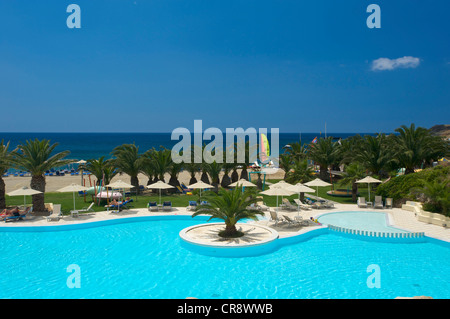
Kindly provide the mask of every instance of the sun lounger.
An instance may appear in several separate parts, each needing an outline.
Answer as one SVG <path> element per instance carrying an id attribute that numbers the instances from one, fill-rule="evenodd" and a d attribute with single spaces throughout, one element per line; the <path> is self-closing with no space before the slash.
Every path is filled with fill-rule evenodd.
<path id="1" fill-rule="evenodd" d="M 375 208 L 379 208 L 383 209 L 384 208 L 382 200 L 382 197 L 380 196 L 375 196 L 374 207 Z"/>
<path id="2" fill-rule="evenodd" d="M 149 202 L 148 205 L 148 210 L 151 211 L 158 211 L 158 206 L 156 202 Z"/>
<path id="3" fill-rule="evenodd" d="M 94 202 L 93 202 L 87 207 L 85 207 L 80 210 L 77 211 L 79 212 L 94 212 L 94 210 L 92 208 L 94 204 Z"/>
<path id="4" fill-rule="evenodd" d="M 111 204 L 106 206 L 108 211 L 109 211 L 110 208 L 114 209 L 110 212 L 117 212 L 117 213 L 124 209 L 129 209 L 127 205 L 132 201 L 130 200 L 126 200 L 122 202 L 120 202 L 116 205 L 117 204 Z"/>
<path id="5" fill-rule="evenodd" d="M 289 217 L 285 215 L 283 215 L 283 218 L 287 221 L 288 225 L 294 226 L 298 226 L 302 225 L 302 223 L 296 220 L 294 220 Z"/>
<path id="6" fill-rule="evenodd" d="M 188 205 L 187 210 L 194 211 L 196 210 L 197 206 L 197 202 L 195 201 L 189 201 L 189 207 Z"/>
<path id="7" fill-rule="evenodd" d="M 171 211 L 172 209 L 172 203 L 169 201 L 164 201 L 162 207 L 163 211 Z"/>
<path id="8" fill-rule="evenodd" d="M 14 214 L 9 216 L 5 216 L 4 219 L 5 222 L 9 221 L 20 220 L 24 220 L 27 216 L 27 215 L 31 213 L 33 208 L 32 207 L 28 207 L 21 211 L 14 213 Z"/>
<path id="9" fill-rule="evenodd" d="M 299 206 L 301 207 L 299 208 L 306 210 L 310 210 L 312 209 L 312 205 L 307 204 L 303 203 L 298 199 L 294 199 L 294 202 Z"/>
<path id="10" fill-rule="evenodd" d="M 59 221 L 62 217 L 61 205 L 59 204 L 54 204 L 53 207 L 52 213 L 48 216 L 47 217 L 47 221 L 51 221 L 55 220 Z"/>
<path id="11" fill-rule="evenodd" d="M 367 204 L 365 198 L 363 197 L 358 197 L 357 204 L 359 208 L 367 208 Z"/>
<path id="12" fill-rule="evenodd" d="M 291 204 L 289 200 L 287 198 L 283 198 L 283 206 L 287 208 L 289 210 L 294 210 L 292 211 L 298 210 L 298 207 L 295 206 Z"/>
<path id="13" fill-rule="evenodd" d="M 256 203 L 256 206 L 260 209 L 258 210 L 265 211 L 269 210 L 269 207 L 268 206 L 263 203 L 265 202 L 260 201 Z"/>
<path id="14" fill-rule="evenodd" d="M 393 206 L 393 199 L 391 198 L 386 198 L 385 204 L 385 208 L 389 208 L 388 207 L 392 208 Z"/>
<path id="15" fill-rule="evenodd" d="M 271 216 L 270 220 L 275 222 L 275 226 L 279 223 L 283 223 L 287 222 L 283 219 L 278 217 L 278 215 L 276 211 L 271 210 L 269 211 L 270 213 L 270 218 Z"/>

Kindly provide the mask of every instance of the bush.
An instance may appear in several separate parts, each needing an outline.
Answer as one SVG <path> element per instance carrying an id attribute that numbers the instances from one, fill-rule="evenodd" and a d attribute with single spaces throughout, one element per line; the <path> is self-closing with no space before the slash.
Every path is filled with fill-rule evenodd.
<path id="1" fill-rule="evenodd" d="M 395 177 L 389 181 L 377 187 L 376 194 L 386 198 L 393 198 L 395 206 L 399 207 L 403 203 L 409 200 L 413 201 L 417 200 L 421 200 L 418 195 L 412 194 L 410 190 L 422 188 L 425 182 L 432 182 L 439 179 L 450 177 L 450 167 L 436 166 L 436 167 L 423 170 L 419 172 Z"/>

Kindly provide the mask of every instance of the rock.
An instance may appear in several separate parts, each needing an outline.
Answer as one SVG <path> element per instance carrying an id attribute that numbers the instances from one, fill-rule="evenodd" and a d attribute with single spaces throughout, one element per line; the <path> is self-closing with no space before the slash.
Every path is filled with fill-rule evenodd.
<path id="1" fill-rule="evenodd" d="M 436 125 L 430 128 L 430 132 L 434 135 L 440 136 L 444 138 L 450 138 L 450 125 L 448 124 L 443 124 L 439 125 Z"/>

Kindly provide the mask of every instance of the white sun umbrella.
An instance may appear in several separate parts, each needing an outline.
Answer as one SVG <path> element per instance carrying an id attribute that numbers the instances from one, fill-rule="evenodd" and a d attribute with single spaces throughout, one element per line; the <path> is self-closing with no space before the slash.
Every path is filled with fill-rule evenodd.
<path id="1" fill-rule="evenodd" d="M 368 185 L 368 189 L 369 201 L 370 203 L 370 184 L 373 183 L 379 183 L 383 182 L 370 176 L 366 176 L 366 177 L 360 180 L 356 181 L 356 183 L 367 183 Z"/>
<path id="2" fill-rule="evenodd" d="M 318 198 L 318 187 L 321 187 L 330 186 L 331 184 L 322 180 L 318 178 L 317 178 L 313 180 L 304 184 L 304 185 L 309 186 L 316 187 L 317 195 Z"/>
<path id="3" fill-rule="evenodd" d="M 74 210 L 76 210 L 75 206 L 75 192 L 84 191 L 85 191 L 89 188 L 76 184 L 75 185 L 74 183 L 70 185 L 65 187 L 58 190 L 56 191 L 61 192 L 73 192 L 73 198 Z"/>
<path id="4" fill-rule="evenodd" d="M 167 189 L 174 188 L 174 186 L 168 184 L 162 181 L 159 181 L 150 185 L 147 185 L 147 188 L 154 189 L 159 189 L 160 205 L 161 203 L 161 190 L 163 189 Z"/>
<path id="5" fill-rule="evenodd" d="M 24 208 L 26 205 L 26 196 L 40 194 L 43 192 L 35 190 L 27 187 L 23 187 L 21 188 L 7 193 L 8 196 L 24 196 Z"/>
<path id="6" fill-rule="evenodd" d="M 251 182 L 246 180 L 247 179 L 241 179 L 235 182 L 230 184 L 229 187 L 256 187 L 256 185 L 255 184 Z"/>
<path id="7" fill-rule="evenodd" d="M 295 192 L 293 192 L 281 187 L 270 187 L 269 189 L 264 191 L 260 192 L 260 194 L 271 196 L 277 196 L 277 203 L 276 205 L 278 211 L 278 196 L 289 196 L 295 194 Z"/>
<path id="8" fill-rule="evenodd" d="M 74 163 L 76 164 L 83 165 L 87 163 L 88 162 L 84 160 L 80 160 L 77 162 Z M 83 184 L 83 170 L 81 170 L 81 184 Z"/>
<path id="9" fill-rule="evenodd" d="M 300 183 L 297 183 L 297 184 L 287 187 L 287 189 L 296 193 L 298 193 L 299 201 L 300 199 L 300 194 L 303 193 L 314 193 L 315 191 L 315 190 Z M 300 207 L 298 204 L 298 212 L 299 214 Z"/>
<path id="10" fill-rule="evenodd" d="M 289 187 L 293 186 L 292 184 L 288 183 L 283 180 L 280 181 L 276 183 L 271 185 L 270 188 L 282 188 L 287 189 Z"/>
<path id="11" fill-rule="evenodd" d="M 241 179 L 229 185 L 229 187 L 243 187 L 243 190 L 246 187 L 254 187 L 258 186 L 251 182 L 246 180 L 247 179 Z"/>
<path id="12" fill-rule="evenodd" d="M 201 197 L 201 193 L 202 189 L 205 189 L 214 188 L 214 186 L 206 183 L 202 181 L 199 181 L 199 182 L 186 186 L 191 189 L 200 189 L 200 199 Z"/>

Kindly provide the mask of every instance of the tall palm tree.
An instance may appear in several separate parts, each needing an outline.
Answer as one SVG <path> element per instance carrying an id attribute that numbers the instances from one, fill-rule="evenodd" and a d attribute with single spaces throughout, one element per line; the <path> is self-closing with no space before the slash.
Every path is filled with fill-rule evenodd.
<path id="1" fill-rule="evenodd" d="M 143 167 L 143 159 L 141 154 L 139 154 L 139 147 L 134 144 L 125 144 L 118 146 L 112 151 L 112 155 L 116 157 L 113 160 L 113 165 L 120 171 L 118 172 L 124 173 L 130 176 L 130 182 L 134 187 L 134 191 L 138 194 L 140 189 L 139 188 L 139 182 L 138 175 L 141 171 Z"/>
<path id="2" fill-rule="evenodd" d="M 206 169 L 211 179 L 211 185 L 215 186 L 214 187 L 214 192 L 217 193 L 218 193 L 218 186 L 220 182 L 219 180 L 219 176 L 222 168 L 222 164 L 218 163 L 215 161 L 211 162 L 213 163 L 207 163 L 205 166 Z"/>
<path id="3" fill-rule="evenodd" d="M 182 186 L 181 185 L 178 179 L 179 174 L 184 167 L 185 164 L 183 162 L 177 163 L 171 161 L 171 163 L 168 169 L 168 174 L 169 172 L 170 178 L 168 184 L 169 184 L 175 187 L 172 191 L 175 192 L 175 188 L 178 186 Z"/>
<path id="4" fill-rule="evenodd" d="M 236 223 L 240 220 L 246 218 L 257 220 L 257 215 L 263 215 L 263 212 L 257 210 L 247 209 L 251 204 L 256 203 L 257 198 L 249 195 L 247 191 L 243 192 L 241 187 L 237 187 L 230 191 L 222 190 L 221 189 L 220 194 L 211 199 L 208 204 L 200 206 L 192 216 L 193 217 L 200 215 L 211 215 L 210 220 L 216 218 L 224 220 L 225 224 L 225 230 L 219 232 L 219 236 L 227 238 L 233 238 L 242 236 L 244 234 L 236 229 Z"/>
<path id="5" fill-rule="evenodd" d="M 387 167 L 391 158 L 391 153 L 388 146 L 385 134 L 378 134 L 376 137 L 368 135 L 369 136 L 365 136 L 362 142 L 359 147 L 354 152 L 354 160 L 360 162 L 371 174 L 382 175 L 387 175 Z"/>
<path id="6" fill-rule="evenodd" d="M 65 159 L 65 157 L 71 152 L 67 151 L 64 151 L 54 154 L 57 143 L 51 145 L 49 140 L 27 140 L 25 143 L 18 146 L 18 151 L 14 160 L 14 166 L 31 173 L 31 180 L 30 187 L 43 193 L 32 196 L 32 202 L 34 211 L 39 212 L 45 212 L 45 193 L 44 195 L 46 185 L 45 174 L 46 171 L 56 167 L 60 167 L 73 162 L 73 160 Z"/>
<path id="7" fill-rule="evenodd" d="M 105 185 L 109 184 L 114 176 L 118 173 L 117 169 L 113 166 L 114 162 L 110 159 L 105 159 L 105 156 L 103 156 L 98 159 L 91 159 L 87 160 L 86 164 L 83 165 L 83 168 L 93 174 L 97 179 L 96 185 L 100 185 L 101 180 L 104 186 Z"/>
<path id="8" fill-rule="evenodd" d="M 164 181 L 165 175 L 168 171 L 172 161 L 171 156 L 171 150 L 170 150 L 163 147 L 159 150 L 152 149 L 146 152 L 146 155 L 154 169 L 154 172 L 156 179 L 154 180 L 155 182 L 159 180 Z"/>
<path id="9" fill-rule="evenodd" d="M 289 147 L 286 147 L 286 152 L 291 155 L 293 159 L 306 159 L 307 157 L 307 147 L 303 144 L 302 143 L 301 139 L 299 142 L 295 142 L 290 144 Z"/>
<path id="10" fill-rule="evenodd" d="M 293 164 L 293 157 L 289 154 L 280 154 L 279 157 L 279 164 L 280 168 L 282 168 L 285 173 L 283 178 L 285 181 L 288 176 Z"/>
<path id="11" fill-rule="evenodd" d="M 366 171 L 363 166 L 359 163 L 356 162 L 346 166 L 345 172 L 343 173 L 342 178 L 339 182 L 339 184 L 344 185 L 351 185 L 352 189 L 352 201 L 356 202 L 357 200 L 357 194 L 358 190 L 356 181 L 361 179 L 365 177 L 366 175 Z"/>
<path id="12" fill-rule="evenodd" d="M 13 159 L 15 155 L 16 151 L 17 150 L 9 151 L 9 142 L 5 145 L 3 140 L 1 140 L 0 147 L 0 209 L 2 209 L 6 208 L 6 202 L 5 193 L 6 189 L 5 187 L 5 183 L 3 179 L 3 176 L 6 172 L 12 165 Z"/>
<path id="13" fill-rule="evenodd" d="M 438 140 L 431 135 L 430 131 L 422 127 L 415 127 L 414 123 L 408 127 L 403 125 L 395 130 L 398 134 L 394 139 L 394 145 L 396 153 L 395 157 L 401 166 L 405 168 L 405 174 L 413 173 L 415 168 L 419 167 L 427 161 L 433 160 L 433 156 L 435 160 L 444 155 L 448 146 L 448 142 L 443 141 L 442 139 Z"/>
<path id="14" fill-rule="evenodd" d="M 294 184 L 299 183 L 304 183 L 309 181 L 313 179 L 313 175 L 314 173 L 311 167 L 309 167 L 306 159 L 297 158 L 299 159 L 294 159 L 294 160 L 288 173 L 286 173 L 286 177 L 285 178 L 286 182 Z"/>
<path id="15" fill-rule="evenodd" d="M 314 162 L 320 166 L 320 170 L 319 177 L 323 180 L 330 180 L 331 183 L 331 178 L 328 174 L 328 170 L 330 166 L 336 163 L 338 159 L 338 151 L 337 142 L 333 142 L 332 137 L 326 138 L 320 138 L 316 144 L 310 144 L 309 151 L 309 156 Z"/>

